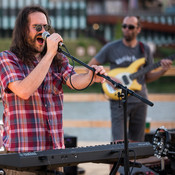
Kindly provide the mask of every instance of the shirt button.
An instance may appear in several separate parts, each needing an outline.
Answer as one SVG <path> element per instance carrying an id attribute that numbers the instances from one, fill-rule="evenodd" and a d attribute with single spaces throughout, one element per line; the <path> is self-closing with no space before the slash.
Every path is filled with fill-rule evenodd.
<path id="1" fill-rule="evenodd" d="M 45 104 L 45 107 L 47 107 L 47 104 Z"/>

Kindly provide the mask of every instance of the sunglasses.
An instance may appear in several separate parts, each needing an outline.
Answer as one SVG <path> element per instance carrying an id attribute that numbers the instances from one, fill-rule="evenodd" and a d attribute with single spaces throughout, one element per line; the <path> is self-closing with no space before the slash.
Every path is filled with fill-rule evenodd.
<path id="1" fill-rule="evenodd" d="M 44 27 L 45 31 L 49 31 L 51 28 L 51 26 L 47 24 L 45 25 L 38 24 L 34 25 L 35 30 L 38 32 L 39 32 L 43 29 L 41 28 Z"/>
<path id="2" fill-rule="evenodd" d="M 124 29 L 129 28 L 127 29 L 132 30 L 136 28 L 136 26 L 132 25 L 123 24 L 122 27 Z"/>

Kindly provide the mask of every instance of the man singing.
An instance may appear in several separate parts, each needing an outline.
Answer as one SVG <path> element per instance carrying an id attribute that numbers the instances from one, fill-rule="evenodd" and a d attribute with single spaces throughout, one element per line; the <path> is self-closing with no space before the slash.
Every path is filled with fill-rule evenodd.
<path id="1" fill-rule="evenodd" d="M 42 33 L 46 31 L 51 32 L 50 21 L 46 10 L 38 6 L 27 6 L 21 10 L 17 17 L 13 34 L 12 43 L 10 49 L 0 53 L 0 76 L 2 99 L 4 108 L 3 119 L 4 128 L 3 137 L 3 144 L 6 152 L 24 152 L 39 151 L 53 149 L 60 149 L 64 148 L 64 137 L 62 125 L 63 95 L 62 85 L 65 84 L 71 88 L 73 86 L 78 89 L 86 87 L 93 77 L 93 71 L 88 71 L 84 74 L 78 74 L 72 71 L 72 67 L 69 63 L 67 58 L 61 53 L 57 52 L 59 43 L 64 41 L 58 33 L 52 33 L 45 41 L 42 37 Z M 94 64 L 95 74 L 92 82 L 99 82 L 103 83 L 104 79 L 96 74 L 106 74 L 102 66 L 95 66 Z M 71 72 L 73 72 L 72 76 L 70 77 Z"/>

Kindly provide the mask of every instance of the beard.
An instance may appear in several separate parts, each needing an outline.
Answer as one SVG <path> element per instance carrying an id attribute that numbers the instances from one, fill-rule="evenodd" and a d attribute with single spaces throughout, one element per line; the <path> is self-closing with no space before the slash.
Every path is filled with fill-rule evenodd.
<path id="1" fill-rule="evenodd" d="M 135 40 L 135 35 L 133 34 L 128 35 L 124 34 L 123 35 L 124 39 L 128 42 L 131 42 L 134 38 Z"/>
<path id="2" fill-rule="evenodd" d="M 37 37 L 41 35 L 42 34 L 39 34 L 37 35 L 33 38 L 29 37 L 27 41 L 27 45 L 29 52 L 33 53 L 31 54 L 42 53 L 43 49 L 41 50 L 37 49 L 36 45 L 35 47 L 37 41 Z"/>

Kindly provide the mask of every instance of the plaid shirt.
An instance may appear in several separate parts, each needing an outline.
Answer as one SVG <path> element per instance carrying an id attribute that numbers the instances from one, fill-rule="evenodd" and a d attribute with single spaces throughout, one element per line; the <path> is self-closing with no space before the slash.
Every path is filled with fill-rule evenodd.
<path id="1" fill-rule="evenodd" d="M 63 94 L 62 84 L 64 84 L 68 78 L 72 69 L 68 62 L 68 59 L 64 56 L 62 56 L 63 60 L 62 66 L 60 71 L 57 70 L 56 67 L 51 66 L 45 78 L 39 88 L 32 94 L 28 100 L 24 100 L 19 97 L 13 93 L 8 89 L 8 84 L 15 81 L 19 80 L 23 80 L 34 68 L 39 62 L 36 60 L 33 67 L 25 65 L 10 51 L 5 51 L 0 53 L 0 74 L 1 90 L 3 105 L 4 105 L 3 120 L 4 125 L 3 140 L 6 150 L 10 151 L 21 152 L 38 151 L 52 149 L 59 149 L 64 148 L 64 137 L 62 125 Z"/>

